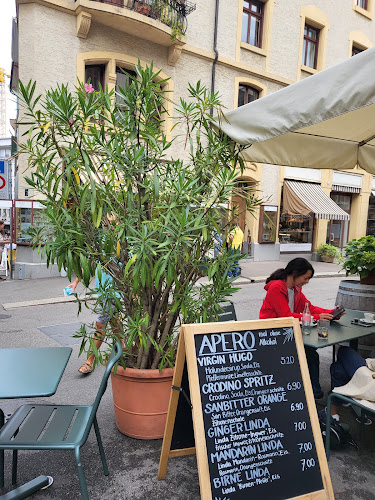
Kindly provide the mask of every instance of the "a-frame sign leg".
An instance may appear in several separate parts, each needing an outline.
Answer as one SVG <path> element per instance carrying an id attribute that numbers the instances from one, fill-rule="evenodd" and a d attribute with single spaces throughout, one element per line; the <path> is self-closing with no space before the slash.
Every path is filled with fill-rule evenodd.
<path id="1" fill-rule="evenodd" d="M 191 447 L 171 450 L 171 446 L 176 417 L 177 409 L 180 396 L 180 390 L 182 381 L 186 355 L 183 328 L 181 328 L 175 366 L 175 370 L 173 379 L 166 424 L 162 448 L 159 465 L 158 476 L 158 480 L 165 479 L 168 462 L 169 457 L 190 455 L 195 453 L 195 447 Z"/>

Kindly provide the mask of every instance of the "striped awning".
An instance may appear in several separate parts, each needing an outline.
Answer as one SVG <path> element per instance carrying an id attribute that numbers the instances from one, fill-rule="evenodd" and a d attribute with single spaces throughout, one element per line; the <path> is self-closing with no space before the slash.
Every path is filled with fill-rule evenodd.
<path id="1" fill-rule="evenodd" d="M 352 186 L 340 185 L 333 184 L 332 187 L 332 191 L 335 191 L 349 193 L 354 193 L 358 194 L 361 192 L 361 188 Z"/>
<path id="2" fill-rule="evenodd" d="M 350 216 L 333 201 L 323 190 L 319 184 L 290 180 L 284 180 L 283 205 L 283 214 L 298 215 L 306 215 L 310 213 L 314 213 L 316 219 L 341 220 L 349 220 Z"/>

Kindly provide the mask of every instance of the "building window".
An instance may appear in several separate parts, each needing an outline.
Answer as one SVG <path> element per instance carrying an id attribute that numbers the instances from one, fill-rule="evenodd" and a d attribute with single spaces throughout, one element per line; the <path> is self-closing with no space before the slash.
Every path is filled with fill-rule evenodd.
<path id="1" fill-rule="evenodd" d="M 367 10 L 368 6 L 368 1 L 366 0 L 356 0 L 356 5 L 359 7 L 365 9 L 363 10 Z"/>
<path id="2" fill-rule="evenodd" d="M 305 24 L 304 33 L 303 47 L 302 54 L 302 65 L 315 69 L 317 68 L 318 47 L 319 39 L 319 29 Z"/>
<path id="3" fill-rule="evenodd" d="M 104 90 L 105 86 L 105 64 L 100 64 L 98 65 L 87 65 L 85 68 L 85 82 L 90 81 L 96 92 L 100 89 L 100 85 Z"/>
<path id="4" fill-rule="evenodd" d="M 117 92 L 119 88 L 125 89 L 124 88 L 129 85 L 130 85 L 132 80 L 131 77 L 136 77 L 136 73 L 133 71 L 126 68 L 122 68 L 117 66 L 116 69 L 116 84 L 115 88 L 116 94 L 116 104 L 120 106 L 120 107 L 123 106 L 123 100 L 121 96 L 117 95 Z M 125 71 L 126 73 L 123 72 Z"/>
<path id="5" fill-rule="evenodd" d="M 361 48 L 357 46 L 356 47 L 353 43 L 352 50 L 352 56 L 354 56 L 364 51 L 365 50 Z"/>
<path id="6" fill-rule="evenodd" d="M 238 107 L 242 106 L 251 102 L 259 98 L 259 91 L 256 89 L 252 87 L 244 85 L 239 85 L 238 102 Z"/>
<path id="7" fill-rule="evenodd" d="M 263 24 L 264 6 L 263 2 L 257 1 L 247 1 L 245 0 L 243 4 L 242 29 L 241 37 L 241 41 L 260 48 L 262 45 L 262 34 Z"/>

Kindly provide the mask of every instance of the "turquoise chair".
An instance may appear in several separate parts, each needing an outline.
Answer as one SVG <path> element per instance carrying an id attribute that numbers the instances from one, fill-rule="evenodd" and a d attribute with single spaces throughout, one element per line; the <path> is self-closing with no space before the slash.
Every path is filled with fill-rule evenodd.
<path id="1" fill-rule="evenodd" d="M 117 342 L 113 349 L 107 365 L 95 400 L 92 405 L 63 405 L 29 404 L 21 406 L 13 415 L 0 431 L 0 450 L 13 450 L 12 484 L 16 484 L 18 450 L 74 450 L 75 458 L 82 495 L 85 500 L 89 499 L 83 468 L 81 462 L 80 449 L 85 444 L 92 426 L 94 427 L 105 476 L 109 474 L 96 416 L 101 399 L 106 389 L 109 376 L 114 365 L 122 355 L 121 343 Z M 1 467 L 0 479 L 4 480 L 4 472 Z"/>
<path id="2" fill-rule="evenodd" d="M 230 321 L 237 321 L 236 313 L 234 304 L 229 301 L 219 304 L 222 310 L 218 315 L 218 320 L 219 322 Z"/>

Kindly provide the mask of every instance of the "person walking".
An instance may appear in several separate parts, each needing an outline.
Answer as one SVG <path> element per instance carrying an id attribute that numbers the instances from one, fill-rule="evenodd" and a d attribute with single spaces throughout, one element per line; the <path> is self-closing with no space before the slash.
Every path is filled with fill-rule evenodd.
<path id="1" fill-rule="evenodd" d="M 233 254 L 241 254 L 242 247 L 244 239 L 244 235 L 237 221 L 234 229 L 229 233 L 227 241 L 230 248 Z M 234 261 L 233 266 L 231 270 L 228 274 L 230 276 L 237 277 L 240 273 L 240 269 L 238 263 L 238 259 Z"/>

